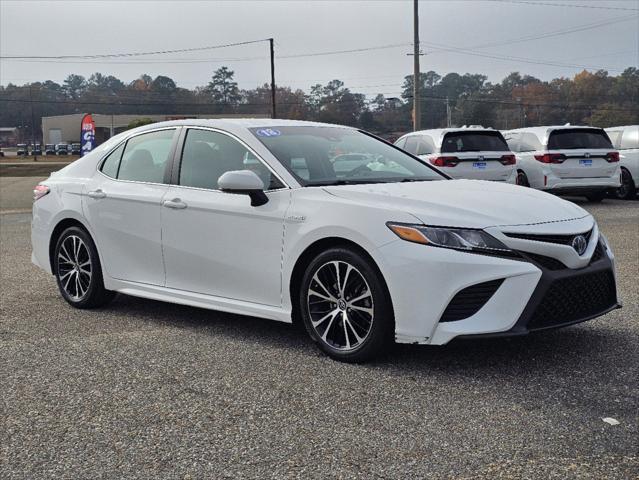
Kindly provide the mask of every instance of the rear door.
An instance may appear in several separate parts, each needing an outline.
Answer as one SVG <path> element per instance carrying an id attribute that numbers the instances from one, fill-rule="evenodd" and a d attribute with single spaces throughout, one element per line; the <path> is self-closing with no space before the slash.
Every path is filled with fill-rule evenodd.
<path id="1" fill-rule="evenodd" d="M 164 285 L 165 279 L 161 240 L 161 202 L 169 187 L 170 165 L 176 143 L 177 129 L 170 128 L 143 133 L 132 137 L 112 151 L 100 165 L 100 169 L 86 185 L 83 194 L 83 209 L 96 236 L 96 242 L 102 258 L 102 267 L 111 278 L 155 285 Z"/>
<path id="2" fill-rule="evenodd" d="M 604 178 L 609 177 L 615 173 L 617 163 L 607 162 L 607 155 L 615 149 L 604 130 L 595 128 L 571 128 L 565 129 L 553 130 L 548 137 L 547 152 L 565 155 L 565 160 L 561 163 L 551 163 L 550 167 L 553 173 L 560 178 Z"/>
<path id="3" fill-rule="evenodd" d="M 488 131 L 450 132 L 444 135 L 441 147 L 441 156 L 455 156 L 460 162 L 454 167 L 447 168 L 446 172 L 456 178 L 477 179 L 481 180 L 504 181 L 509 180 L 515 163 L 508 164 L 507 157 L 513 155 L 500 132 L 487 130 Z"/>

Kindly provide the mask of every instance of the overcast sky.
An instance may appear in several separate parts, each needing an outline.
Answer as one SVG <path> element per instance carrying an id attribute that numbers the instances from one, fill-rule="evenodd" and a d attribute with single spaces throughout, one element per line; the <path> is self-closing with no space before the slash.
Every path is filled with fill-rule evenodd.
<path id="1" fill-rule="evenodd" d="M 407 55 L 412 49 L 412 0 L 380 1 L 118 1 L 53 1 L 49 2 L 0 0 L 0 56 L 55 56 L 143 52 L 209 46 L 275 37 L 277 83 L 308 90 L 311 85 L 339 78 L 355 91 L 369 94 L 384 93 L 390 96 L 399 94 L 403 77 L 412 72 L 412 57 Z M 639 0 L 599 1 L 590 0 L 420 1 L 420 36 L 423 43 L 422 71 L 483 73 L 492 81 L 498 81 L 513 70 L 545 79 L 574 75 L 583 66 L 593 69 L 603 68 L 614 74 L 639 63 Z M 207 83 L 213 71 L 224 64 L 233 69 L 240 88 L 250 88 L 269 81 L 268 43 L 185 53 L 85 61 L 51 60 L 44 62 L 0 60 L 0 84 L 50 80 L 61 82 L 70 72 L 88 76 L 97 71 L 114 75 L 128 83 L 142 74 L 170 76 L 181 86 L 190 88 Z M 284 58 L 288 56 L 394 45 L 405 45 L 354 53 Z"/>

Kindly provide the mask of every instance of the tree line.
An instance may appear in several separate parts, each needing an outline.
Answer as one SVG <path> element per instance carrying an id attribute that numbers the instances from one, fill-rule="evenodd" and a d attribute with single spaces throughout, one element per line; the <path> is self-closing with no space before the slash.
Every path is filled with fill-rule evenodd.
<path id="1" fill-rule="evenodd" d="M 630 67 L 615 77 L 602 70 L 593 73 L 585 70 L 571 78 L 560 77 L 547 82 L 515 71 L 498 83 L 490 83 L 485 75 L 449 73 L 443 76 L 431 70 L 420 74 L 422 113 L 421 124 L 423 129 L 465 125 L 481 125 L 501 129 L 518 128 L 524 126 L 571 123 L 605 127 L 609 126 L 639 123 L 639 69 Z M 32 114 L 37 138 L 41 137 L 41 117 L 77 113 L 130 114 L 140 115 L 163 114 L 179 115 L 196 114 L 271 114 L 271 91 L 269 83 L 247 90 L 238 88 L 234 72 L 225 66 L 215 71 L 207 85 L 190 89 L 178 87 L 173 79 L 161 75 L 154 78 L 146 74 L 127 84 L 114 76 L 95 73 L 88 78 L 71 73 L 61 84 L 49 80 L 22 85 L 0 86 L 0 126 L 21 126 L 26 139 L 31 137 Z M 412 129 L 412 105 L 413 75 L 406 75 L 399 96 L 377 95 L 372 99 L 352 90 L 338 79 L 311 86 L 308 92 L 284 86 L 275 88 L 278 118 L 320 121 L 360 127 L 389 137 Z"/>

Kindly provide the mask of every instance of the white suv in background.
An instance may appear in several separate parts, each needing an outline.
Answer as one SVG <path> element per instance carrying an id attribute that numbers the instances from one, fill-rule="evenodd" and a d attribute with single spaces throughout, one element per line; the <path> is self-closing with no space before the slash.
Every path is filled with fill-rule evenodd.
<path id="1" fill-rule="evenodd" d="M 632 199 L 636 197 L 639 186 L 639 125 L 632 125 L 628 126 L 611 127 L 606 130 L 615 148 L 619 150 L 621 171 L 621 187 L 615 191 L 616 196 L 621 199 Z"/>
<path id="2" fill-rule="evenodd" d="M 558 194 L 585 196 L 589 201 L 597 202 L 603 199 L 607 189 L 620 187 L 619 153 L 614 148 L 606 132 L 601 128 L 565 125 L 563 126 L 547 126 L 524 128 L 502 132 L 511 149 L 517 155 L 518 184 Z"/>
<path id="3" fill-rule="evenodd" d="M 436 166 L 453 178 L 488 180 L 515 183 L 517 178 L 515 156 L 499 131 L 479 126 L 426 130 L 409 133 L 399 138 L 394 144 L 400 148 Z"/>

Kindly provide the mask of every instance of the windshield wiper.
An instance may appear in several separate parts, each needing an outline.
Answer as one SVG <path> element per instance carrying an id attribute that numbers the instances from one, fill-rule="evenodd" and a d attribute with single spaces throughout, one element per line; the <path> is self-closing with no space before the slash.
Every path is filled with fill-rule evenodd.
<path id="1" fill-rule="evenodd" d="M 314 182 L 310 182 L 305 186 L 329 186 L 350 185 L 362 184 L 383 183 L 387 183 L 384 181 L 382 182 L 374 180 L 345 180 L 341 180 L 321 181 Z"/>

